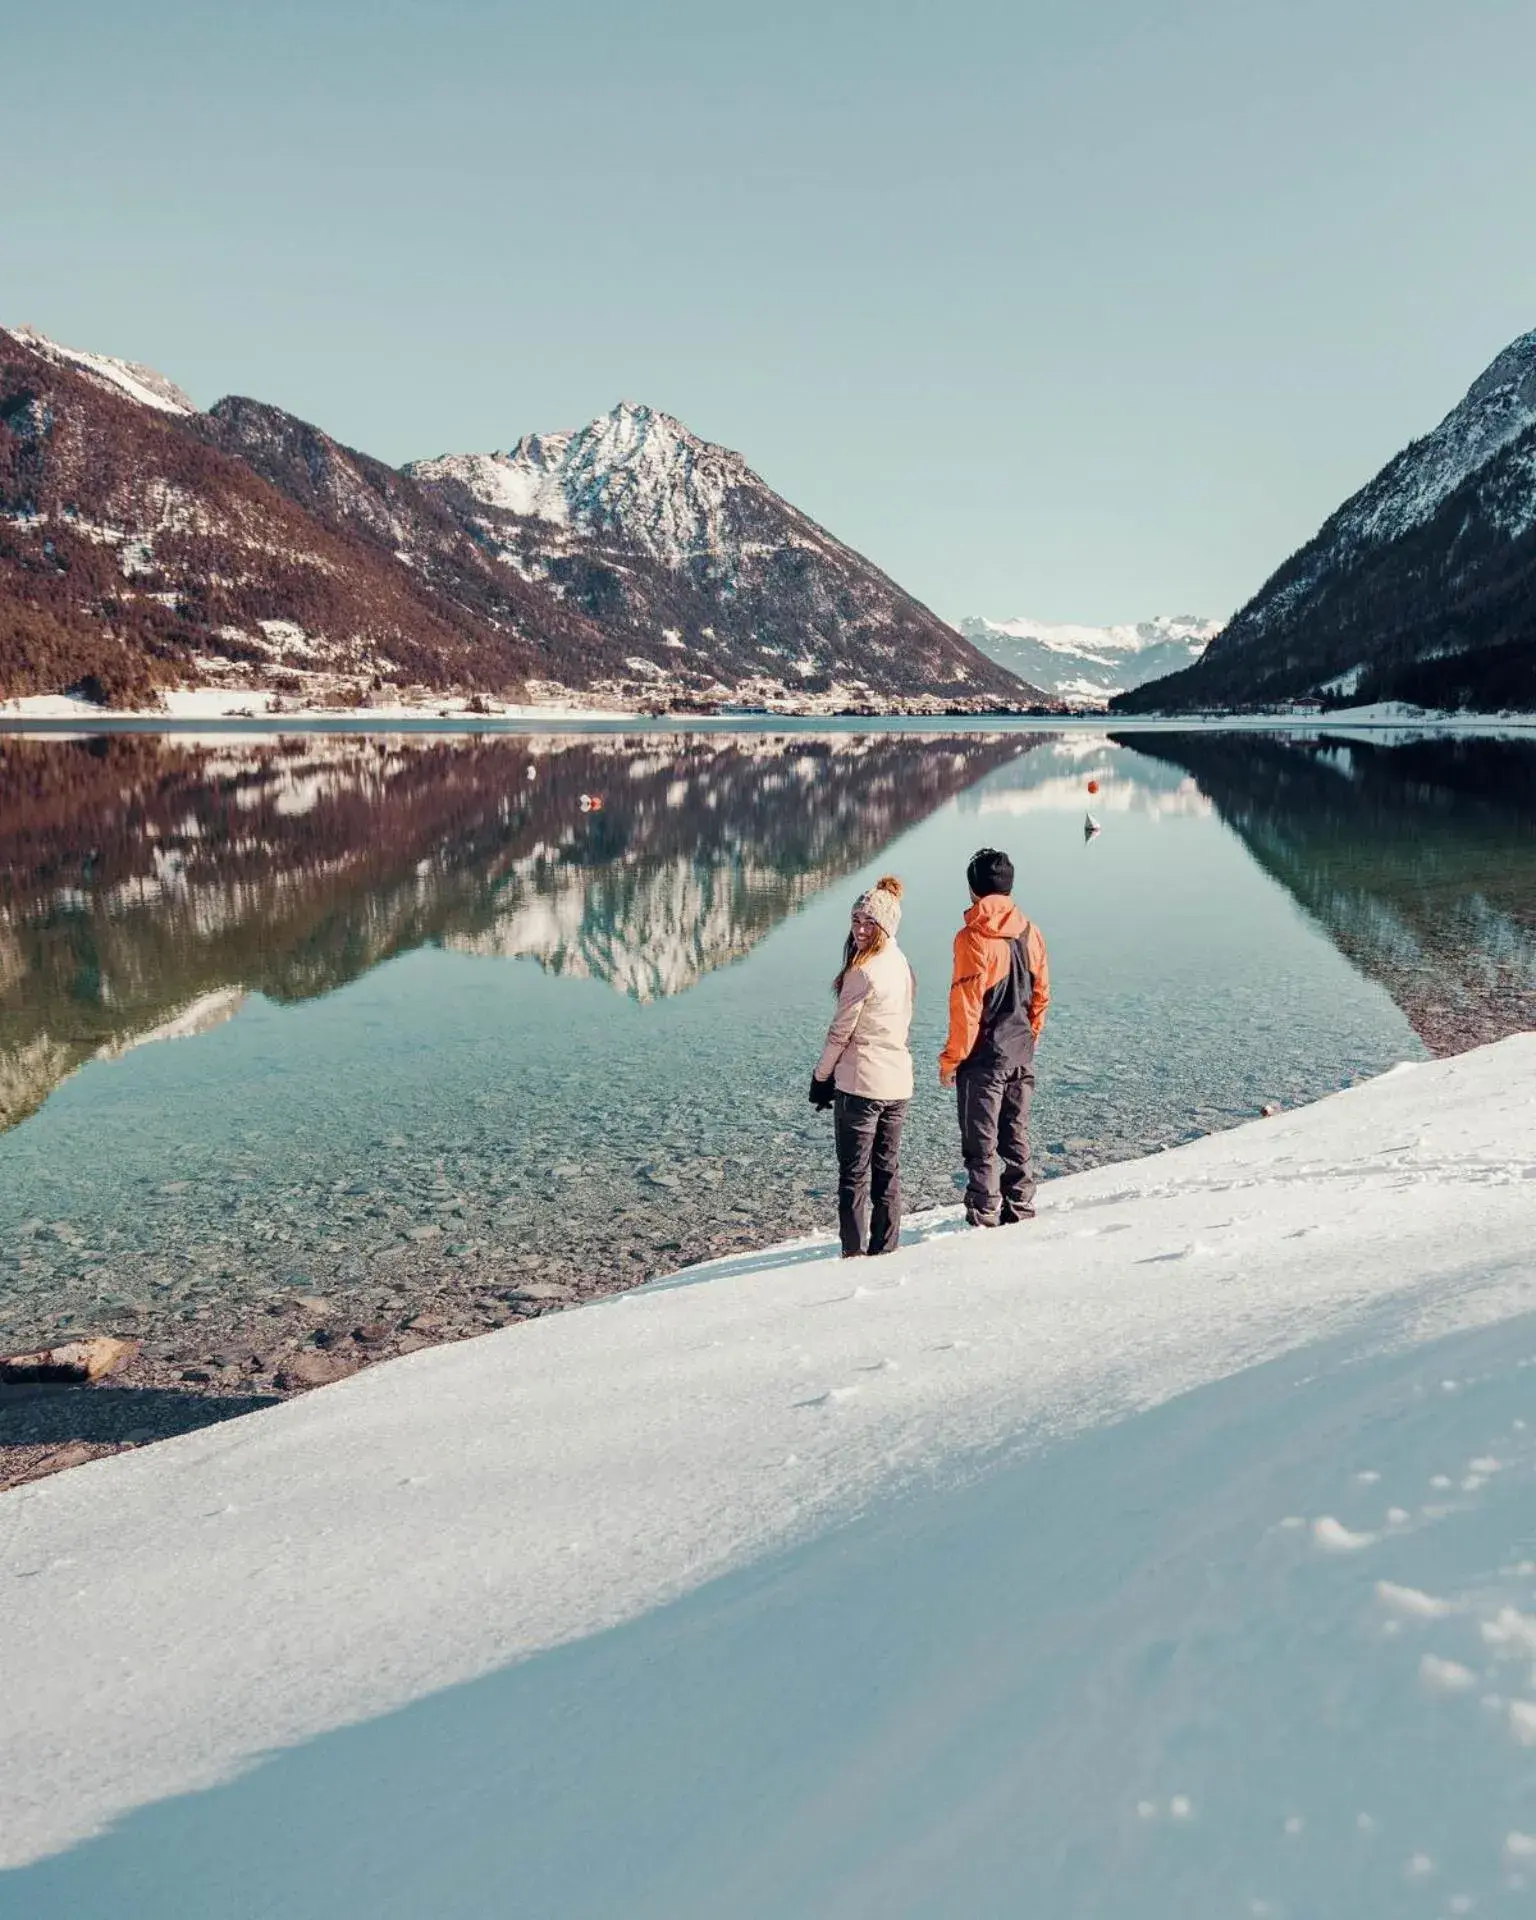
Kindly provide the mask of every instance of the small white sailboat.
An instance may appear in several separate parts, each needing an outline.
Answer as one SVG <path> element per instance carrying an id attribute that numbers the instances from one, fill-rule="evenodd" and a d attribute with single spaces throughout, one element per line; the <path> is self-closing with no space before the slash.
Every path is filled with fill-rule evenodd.
<path id="1" fill-rule="evenodd" d="M 1085 842 L 1090 841 L 1102 831 L 1101 823 L 1098 822 L 1091 812 L 1085 814 L 1084 835 Z"/>

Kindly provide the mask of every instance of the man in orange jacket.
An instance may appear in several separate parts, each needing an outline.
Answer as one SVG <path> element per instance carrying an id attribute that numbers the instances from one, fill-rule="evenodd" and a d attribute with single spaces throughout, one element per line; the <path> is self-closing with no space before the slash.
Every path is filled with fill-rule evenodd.
<path id="1" fill-rule="evenodd" d="M 1045 940 L 1011 899 L 1015 870 L 1007 854 L 987 847 L 975 853 L 966 871 L 973 902 L 955 939 L 948 1039 L 939 1060 L 940 1083 L 956 1087 L 963 1156 L 967 1172 L 966 1213 L 971 1225 L 993 1227 L 1034 1217 L 1035 1182 L 1031 1174 L 1028 1129 L 1030 1104 L 1035 1083 L 1034 1057 L 1050 996 Z"/>

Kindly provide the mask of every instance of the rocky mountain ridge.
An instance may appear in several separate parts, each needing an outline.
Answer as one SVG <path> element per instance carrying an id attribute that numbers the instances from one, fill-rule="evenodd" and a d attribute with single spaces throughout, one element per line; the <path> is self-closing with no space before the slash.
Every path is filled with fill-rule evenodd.
<path id="1" fill-rule="evenodd" d="M 751 705 L 789 711 L 999 711 L 1042 702 L 864 560 L 773 493 L 741 459 L 651 409 L 624 404 L 580 433 L 526 437 L 506 456 L 452 456 L 397 471 L 273 406 L 232 396 L 205 412 L 148 367 L 58 345 L 30 329 L 0 330 L 0 699 L 77 690 L 109 706 L 151 706 L 166 687 L 275 688 L 298 705 L 349 705 L 448 694 L 500 701 L 652 709 Z"/>
<path id="2" fill-rule="evenodd" d="M 55 365 L 70 368 L 103 390 L 117 393 L 139 404 L 178 417 L 190 417 L 198 411 L 194 403 L 184 392 L 156 370 L 139 363 L 62 345 L 29 325 L 24 324 L 8 330 L 15 341 Z"/>
<path id="3" fill-rule="evenodd" d="M 1536 706 L 1536 330 L 1502 350 L 1436 428 L 1404 449 L 1329 518 L 1314 538 L 1285 562 L 1214 640 L 1199 663 L 1172 678 L 1129 690 L 1113 703 L 1123 711 L 1185 711 L 1201 707 L 1257 706 L 1308 697 L 1334 705 L 1396 700 L 1427 706 L 1492 710 Z"/>

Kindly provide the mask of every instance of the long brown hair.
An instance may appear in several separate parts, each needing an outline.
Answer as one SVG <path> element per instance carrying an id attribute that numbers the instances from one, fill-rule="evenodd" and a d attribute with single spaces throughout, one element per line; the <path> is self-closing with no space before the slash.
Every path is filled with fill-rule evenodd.
<path id="1" fill-rule="evenodd" d="M 890 944 L 891 936 L 875 922 L 861 916 L 863 938 L 852 925 L 845 942 L 842 966 L 833 982 L 833 994 L 840 995 L 848 973 L 858 964 L 882 951 Z M 887 875 L 879 879 L 872 891 L 884 891 L 899 901 L 904 893 L 903 884 L 898 877 Z"/>

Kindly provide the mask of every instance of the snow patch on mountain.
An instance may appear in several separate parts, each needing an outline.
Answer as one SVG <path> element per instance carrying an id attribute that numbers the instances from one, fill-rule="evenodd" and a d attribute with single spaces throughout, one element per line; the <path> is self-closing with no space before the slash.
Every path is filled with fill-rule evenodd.
<path id="1" fill-rule="evenodd" d="M 458 481 L 477 500 L 503 511 L 564 525 L 569 517 L 553 467 L 536 453 L 531 457 L 522 457 L 527 449 L 547 448 L 551 443 L 567 443 L 571 435 L 527 435 L 511 452 L 483 454 L 453 454 L 413 463 L 407 470 L 415 479 Z"/>
<path id="2" fill-rule="evenodd" d="M 198 411 L 192 400 L 161 373 L 142 364 L 62 345 L 27 324 L 5 329 L 16 342 L 55 364 L 70 367 L 102 387 L 112 390 L 143 406 L 176 416 L 192 416 Z"/>

